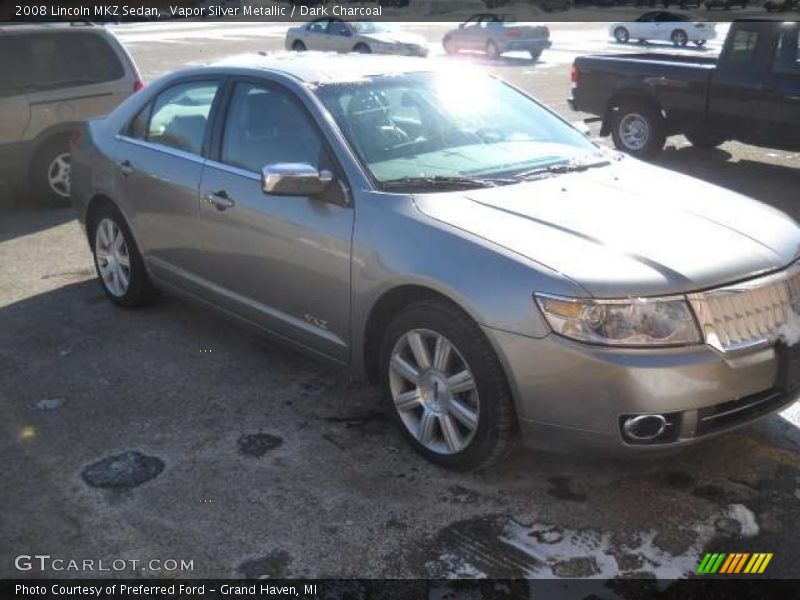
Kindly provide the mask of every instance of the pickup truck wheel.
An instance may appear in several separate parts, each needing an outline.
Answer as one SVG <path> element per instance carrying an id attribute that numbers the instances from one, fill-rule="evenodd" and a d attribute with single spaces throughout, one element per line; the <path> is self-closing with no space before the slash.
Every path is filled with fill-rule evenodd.
<path id="1" fill-rule="evenodd" d="M 711 149 L 717 147 L 726 141 L 723 137 L 713 133 L 705 131 L 695 131 L 693 132 L 686 132 L 685 136 L 693 146 L 702 149 Z"/>
<path id="2" fill-rule="evenodd" d="M 380 352 L 381 378 L 389 408 L 404 435 L 417 452 L 429 460 L 447 468 L 466 470 L 484 468 L 497 463 L 515 448 L 518 437 L 518 427 L 511 394 L 500 362 L 480 327 L 454 305 L 438 300 L 425 300 L 408 305 L 395 316 L 385 334 Z"/>
<path id="3" fill-rule="evenodd" d="M 649 158 L 655 155 L 663 148 L 666 138 L 664 123 L 664 119 L 657 107 L 642 101 L 629 101 L 621 104 L 613 116 L 612 137 L 617 149 L 639 158 Z"/>
<path id="4" fill-rule="evenodd" d="M 685 31 L 679 29 L 672 32 L 671 36 L 671 40 L 673 45 L 683 47 L 687 45 L 688 41 L 688 37 Z"/>
<path id="5" fill-rule="evenodd" d="M 614 36 L 615 40 L 619 43 L 628 43 L 629 39 L 630 39 L 630 35 L 628 31 L 625 27 L 617 27 L 614 31 Z"/>

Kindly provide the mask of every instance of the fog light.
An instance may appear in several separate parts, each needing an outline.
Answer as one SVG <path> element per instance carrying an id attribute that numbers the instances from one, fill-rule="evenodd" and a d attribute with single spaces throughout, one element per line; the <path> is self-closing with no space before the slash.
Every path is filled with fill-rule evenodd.
<path id="1" fill-rule="evenodd" d="M 668 424 L 667 418 L 662 415 L 640 415 L 626 418 L 623 423 L 623 429 L 627 437 L 639 441 L 650 441 L 656 439 L 664 433 Z"/>

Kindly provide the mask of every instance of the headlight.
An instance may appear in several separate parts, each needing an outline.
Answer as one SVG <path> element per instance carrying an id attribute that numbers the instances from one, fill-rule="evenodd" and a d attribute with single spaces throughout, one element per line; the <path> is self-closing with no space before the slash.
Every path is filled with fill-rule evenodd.
<path id="1" fill-rule="evenodd" d="M 621 300 L 576 299 L 542 295 L 535 295 L 536 300 L 553 330 L 560 335 L 583 342 L 617 346 L 667 346 L 701 344 L 702 339 L 691 309 L 684 298 L 648 298 Z"/>

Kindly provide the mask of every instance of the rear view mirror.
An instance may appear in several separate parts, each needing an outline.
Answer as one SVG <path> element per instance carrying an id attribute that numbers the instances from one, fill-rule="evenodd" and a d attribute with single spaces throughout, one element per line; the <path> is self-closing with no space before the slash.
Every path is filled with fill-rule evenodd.
<path id="1" fill-rule="evenodd" d="M 310 165 L 303 163 L 278 163 L 265 166 L 262 170 L 262 189 L 265 194 L 272 195 L 299 196 L 318 196 L 326 190 L 333 180 L 332 172 L 325 170 L 319 171 Z"/>

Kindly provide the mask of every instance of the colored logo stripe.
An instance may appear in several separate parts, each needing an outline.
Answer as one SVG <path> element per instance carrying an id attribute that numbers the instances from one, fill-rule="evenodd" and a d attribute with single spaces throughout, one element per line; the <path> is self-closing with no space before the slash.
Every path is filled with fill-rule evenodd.
<path id="1" fill-rule="evenodd" d="M 741 573 L 752 574 L 759 574 L 764 572 L 773 555 L 772 553 L 706 553 L 703 559 L 697 569 L 697 574 L 737 574 Z"/>

